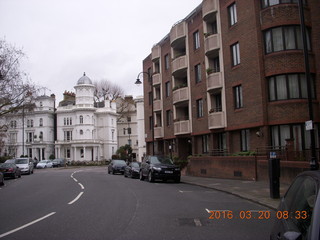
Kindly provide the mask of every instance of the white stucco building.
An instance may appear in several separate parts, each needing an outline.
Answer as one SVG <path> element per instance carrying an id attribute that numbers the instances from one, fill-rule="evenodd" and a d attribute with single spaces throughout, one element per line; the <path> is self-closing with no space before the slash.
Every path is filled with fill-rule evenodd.
<path id="1" fill-rule="evenodd" d="M 75 87 L 75 93 L 65 92 L 63 102 L 62 100 L 56 110 L 57 120 L 57 140 L 55 143 L 55 156 L 58 158 L 64 158 L 68 161 L 93 161 L 98 160 L 111 159 L 112 154 L 116 153 L 117 147 L 117 122 L 116 103 L 105 100 L 103 104 L 99 103 L 99 107 L 95 106 L 94 99 L 94 95 L 95 87 L 90 79 L 84 74 L 78 81 Z"/>
<path id="2" fill-rule="evenodd" d="M 55 99 L 54 95 L 49 96 L 43 95 L 34 99 L 33 103 L 18 111 L 7 114 L 1 117 L 0 122 L 0 126 L 2 126 L 0 155 L 3 156 L 19 157 L 22 155 L 27 155 L 32 158 L 36 158 L 38 160 L 49 159 L 50 155 L 54 154 L 54 119 Z"/>
<path id="3" fill-rule="evenodd" d="M 132 155 L 133 160 L 141 161 L 143 157 L 146 153 L 146 146 L 144 134 L 144 114 L 143 97 L 138 97 L 134 99 L 132 96 L 126 96 L 123 98 L 119 98 L 117 101 L 117 113 L 119 114 L 118 121 L 117 126 L 118 124 L 118 148 L 127 144 L 132 147 L 133 157 Z"/>

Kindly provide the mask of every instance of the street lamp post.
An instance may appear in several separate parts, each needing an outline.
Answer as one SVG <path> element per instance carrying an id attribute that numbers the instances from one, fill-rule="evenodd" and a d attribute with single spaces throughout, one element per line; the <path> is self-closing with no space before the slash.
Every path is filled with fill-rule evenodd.
<path id="1" fill-rule="evenodd" d="M 141 80 L 139 78 L 141 74 L 146 74 L 148 77 L 148 82 L 150 83 L 151 89 L 151 107 L 152 117 L 151 116 L 152 123 L 151 121 L 152 127 L 152 152 L 153 156 L 155 154 L 154 137 L 154 111 L 153 94 L 153 84 L 152 75 L 148 72 L 140 72 L 137 77 L 135 84 L 139 85 L 142 84 Z"/>
<path id="2" fill-rule="evenodd" d="M 312 93 L 312 85 L 311 81 L 309 63 L 308 50 L 306 33 L 306 29 L 304 17 L 304 9 L 303 2 L 304 1 L 300 0 L 298 2 L 300 15 L 301 29 L 301 31 L 303 46 L 304 59 L 305 69 L 306 80 L 307 84 L 308 100 L 309 118 L 312 123 L 313 124 L 314 116 L 313 112 Z M 318 170 L 319 166 L 317 158 L 315 142 L 315 137 L 314 128 L 312 125 L 312 129 L 310 130 L 311 152 L 310 169 L 313 170 Z"/>

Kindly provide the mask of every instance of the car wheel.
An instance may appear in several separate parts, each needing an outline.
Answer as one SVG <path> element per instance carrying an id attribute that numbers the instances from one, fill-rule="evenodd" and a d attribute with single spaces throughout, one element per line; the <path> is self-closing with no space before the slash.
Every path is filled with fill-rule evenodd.
<path id="1" fill-rule="evenodd" d="M 21 177 L 21 171 L 18 176 L 20 179 Z"/>
<path id="2" fill-rule="evenodd" d="M 153 172 L 149 171 L 148 178 L 149 182 L 154 182 L 154 176 L 153 178 L 152 173 Z"/>
<path id="3" fill-rule="evenodd" d="M 129 177 L 125 174 L 127 173 L 124 173 L 124 177 L 126 178 Z"/>
<path id="4" fill-rule="evenodd" d="M 140 171 L 140 180 L 143 181 L 144 179 L 144 177 L 142 171 Z"/>
<path id="5" fill-rule="evenodd" d="M 114 169 L 112 172 L 113 176 L 115 173 Z"/>

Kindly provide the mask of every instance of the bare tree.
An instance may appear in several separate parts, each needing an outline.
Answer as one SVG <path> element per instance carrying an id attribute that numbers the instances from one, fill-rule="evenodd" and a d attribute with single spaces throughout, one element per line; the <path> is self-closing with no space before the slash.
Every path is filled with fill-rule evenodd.
<path id="1" fill-rule="evenodd" d="M 124 96 L 124 91 L 120 86 L 105 79 L 103 79 L 99 81 L 94 81 L 93 85 L 94 84 L 96 88 L 95 93 L 95 100 L 96 102 L 100 102 L 107 99 L 111 100 L 115 100 L 119 98 Z"/>
<path id="2" fill-rule="evenodd" d="M 21 109 L 22 107 L 26 105 L 30 106 L 30 104 L 37 91 L 37 87 L 29 80 L 27 74 L 20 70 L 20 61 L 25 55 L 21 50 L 17 49 L 9 44 L 4 40 L 0 38 L 0 117 L 11 112 Z"/>

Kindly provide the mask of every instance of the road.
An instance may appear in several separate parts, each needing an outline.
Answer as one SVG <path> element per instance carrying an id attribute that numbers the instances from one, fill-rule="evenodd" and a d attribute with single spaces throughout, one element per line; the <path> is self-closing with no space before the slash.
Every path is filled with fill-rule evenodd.
<path id="1" fill-rule="evenodd" d="M 108 175 L 106 167 L 89 167 L 85 168 L 55 169 L 36 170 L 33 175 L 23 175 L 21 179 L 5 181 L 6 185 L 0 189 L 0 240 L 33 240 L 37 239 L 46 240 L 58 239 L 63 240 L 89 240 L 110 239 L 114 240 L 175 239 L 193 240 L 222 239 L 269 239 L 268 235 L 272 227 L 274 214 L 271 210 L 259 205 L 232 195 L 192 185 L 160 182 L 152 183 L 135 179 L 125 178 L 121 175 Z"/>

